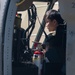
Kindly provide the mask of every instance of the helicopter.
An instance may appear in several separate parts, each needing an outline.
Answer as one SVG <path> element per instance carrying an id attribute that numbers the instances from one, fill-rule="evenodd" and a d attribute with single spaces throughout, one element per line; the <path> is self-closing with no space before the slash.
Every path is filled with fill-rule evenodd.
<path id="1" fill-rule="evenodd" d="M 74 27 L 75 21 L 74 22 L 75 18 L 75 15 L 74 17 L 75 9 L 74 11 L 75 7 L 75 1 L 73 0 L 64 0 L 66 1 L 61 0 L 29 0 L 31 1 L 27 0 L 0 0 L 0 17 L 1 15 L 0 22 L 0 75 L 9 75 L 24 74 L 24 73 L 26 68 L 27 70 L 26 71 L 29 71 L 27 73 L 30 71 L 31 74 L 32 72 L 32 75 L 34 75 L 34 71 L 35 73 L 35 75 L 38 75 L 37 71 L 38 69 L 34 64 L 34 70 L 30 70 L 32 69 L 32 67 L 29 67 L 30 66 L 28 64 L 26 65 L 24 63 L 17 63 L 20 62 L 25 61 L 24 58 L 25 57 L 27 56 L 23 54 L 25 52 L 25 49 L 30 51 L 31 53 L 31 55 L 29 53 L 29 56 L 33 56 L 32 55 L 32 53 L 30 48 L 29 43 L 30 39 L 29 41 L 32 32 L 35 27 L 36 17 L 37 13 L 36 12 L 36 8 L 33 4 L 32 6 L 33 1 L 42 2 L 48 2 L 49 4 L 47 8 L 47 11 L 53 8 L 54 5 L 56 1 L 60 2 L 59 3 L 59 10 L 62 16 L 66 22 L 67 23 L 66 32 L 66 75 L 74 75 L 75 73 L 75 64 L 74 66 L 75 62 L 74 58 L 75 56 L 75 41 L 74 43 L 75 39 L 75 25 Z M 23 50 L 22 48 L 23 52 L 23 53 L 19 52 L 21 51 L 15 52 L 18 58 L 18 56 L 22 56 L 20 59 L 16 58 L 13 54 L 15 54 L 12 52 L 16 51 L 12 48 L 17 48 L 17 50 L 21 49 L 17 47 L 21 46 L 20 45 L 21 44 L 17 41 L 19 45 L 17 46 L 15 47 L 13 46 L 14 42 L 12 41 L 15 41 L 16 43 L 15 34 L 13 34 L 13 30 L 14 32 L 16 27 L 15 27 L 16 23 L 18 23 L 17 21 L 19 21 L 18 27 L 17 25 L 17 27 L 20 28 L 21 22 L 21 14 L 17 14 L 17 12 L 22 11 L 26 11 L 24 10 L 28 10 L 29 16 L 29 20 L 30 28 L 29 26 L 26 30 L 20 29 L 23 30 L 24 34 L 22 36 L 23 37 L 22 41 L 25 46 L 22 45 L 21 47 L 25 47 Z M 45 22 L 43 17 L 42 24 L 43 27 L 40 26 L 39 30 L 38 31 L 37 35 L 34 41 L 40 42 L 39 41 L 43 32 L 46 33 L 44 32 Z M 26 36 L 26 32 L 28 32 L 28 31 L 31 27 L 31 30 L 28 36 Z M 19 34 L 18 32 L 18 36 L 16 36 L 17 39 L 20 39 L 21 37 L 20 32 Z M 31 13 L 30 12 L 35 14 L 33 15 L 34 14 L 29 14 Z M 17 61 L 16 63 L 12 61 Z M 30 60 L 32 59 L 26 58 Z M 26 66 L 29 68 L 27 69 Z M 34 10 L 31 9 L 34 8 Z M 19 35 L 20 37 L 18 37 Z M 21 55 L 19 54 L 21 53 Z M 24 68 L 24 65 L 25 65 L 25 66 Z M 32 17 L 33 16 L 35 17 Z"/>

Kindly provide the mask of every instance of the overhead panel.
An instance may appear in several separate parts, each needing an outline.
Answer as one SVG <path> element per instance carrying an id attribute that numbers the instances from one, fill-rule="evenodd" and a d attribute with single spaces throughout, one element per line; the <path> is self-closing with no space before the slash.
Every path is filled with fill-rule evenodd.
<path id="1" fill-rule="evenodd" d="M 18 11 L 24 11 L 29 8 L 29 7 L 33 2 L 33 1 L 46 2 L 52 2 L 53 0 L 21 0 L 21 2 L 18 6 L 17 12 Z M 58 0 L 55 0 L 56 1 Z"/>

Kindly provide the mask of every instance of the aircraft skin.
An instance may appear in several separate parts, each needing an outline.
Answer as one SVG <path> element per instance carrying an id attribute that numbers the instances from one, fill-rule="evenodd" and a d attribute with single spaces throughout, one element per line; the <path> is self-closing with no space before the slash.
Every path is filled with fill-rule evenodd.
<path id="1" fill-rule="evenodd" d="M 15 17 L 16 11 L 23 11 L 29 8 L 29 7 L 32 3 L 34 1 L 39 1 L 50 2 L 54 2 L 52 1 L 56 2 L 57 0 L 31 0 L 25 0 L 23 3 L 19 4 L 20 3 L 19 1 L 21 0 L 0 0 L 0 75 L 12 75 L 12 65 L 11 67 L 12 63 L 12 47 L 13 31 L 13 26 Z M 75 18 L 75 1 L 73 0 L 68 0 L 62 1 L 64 0 L 59 0 L 57 1 L 59 1 L 59 9 L 62 16 L 66 22 L 67 24 L 67 38 L 66 42 L 67 40 L 66 45 L 66 75 L 75 75 L 75 20 L 74 22 Z"/>
<path id="2" fill-rule="evenodd" d="M 11 67 L 12 69 L 11 62 L 11 58 L 12 60 L 11 56 L 12 42 L 13 34 L 12 36 L 13 31 L 13 27 L 15 16 L 15 14 L 17 9 L 16 2 L 19 0 L 10 0 L 12 1 L 8 0 L 1 0 L 1 8 L 0 15 L 1 13 L 0 24 L 0 75 L 7 75 L 5 74 L 9 75 L 13 74 L 12 73 Z M 2 52 L 3 50 L 4 52 L 5 53 Z M 4 57 L 3 59 L 1 58 Z M 8 45 L 7 43 L 8 41 Z M 4 68 L 3 66 L 4 64 Z"/>
<path id="3" fill-rule="evenodd" d="M 66 45 L 66 75 L 75 75 L 75 58 L 74 60 L 75 56 L 75 14 L 74 16 L 75 12 L 75 1 L 73 0 L 64 0 L 66 1 L 59 0 L 60 13 L 61 13 L 64 19 L 67 23 L 67 38 L 66 42 L 67 40 Z"/>

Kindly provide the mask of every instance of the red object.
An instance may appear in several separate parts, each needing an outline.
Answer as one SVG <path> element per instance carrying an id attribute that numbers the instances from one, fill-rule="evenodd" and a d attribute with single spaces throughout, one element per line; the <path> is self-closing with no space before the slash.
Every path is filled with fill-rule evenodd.
<path id="1" fill-rule="evenodd" d="M 35 43 L 34 46 L 35 49 L 38 45 L 38 43 Z"/>
<path id="2" fill-rule="evenodd" d="M 38 54 L 42 55 L 43 53 L 40 51 L 38 50 L 34 52 L 34 54 Z"/>

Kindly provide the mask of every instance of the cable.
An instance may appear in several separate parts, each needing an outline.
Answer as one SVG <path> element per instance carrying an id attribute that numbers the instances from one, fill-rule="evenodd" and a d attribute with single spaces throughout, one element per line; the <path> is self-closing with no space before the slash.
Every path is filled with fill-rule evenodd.
<path id="1" fill-rule="evenodd" d="M 41 23 L 38 16 L 37 17 L 37 18 L 41 27 L 42 27 L 42 29 L 46 37 L 47 39 L 48 37 L 46 33 L 43 28 L 44 28 Z"/>
<path id="2" fill-rule="evenodd" d="M 17 3 L 16 2 L 16 6 L 18 6 L 22 4 L 25 0 L 23 0 Z"/>

